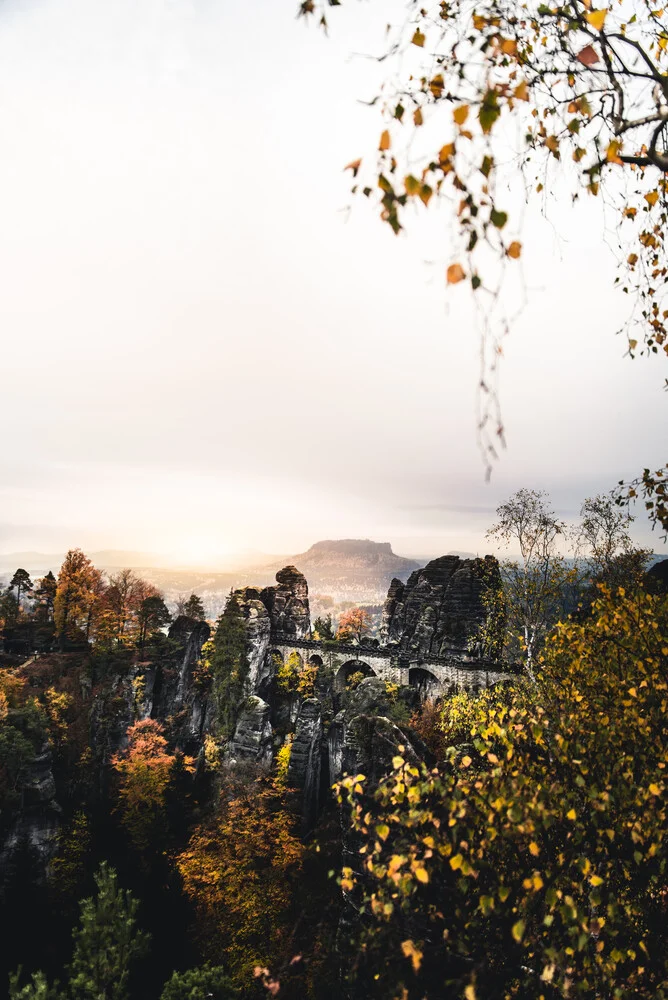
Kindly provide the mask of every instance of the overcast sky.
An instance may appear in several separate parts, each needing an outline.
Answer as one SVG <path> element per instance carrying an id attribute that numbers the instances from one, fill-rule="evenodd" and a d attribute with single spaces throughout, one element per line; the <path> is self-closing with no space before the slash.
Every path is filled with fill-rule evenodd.
<path id="1" fill-rule="evenodd" d="M 180 562 L 248 550 L 298 552 L 319 538 L 364 537 L 390 541 L 403 554 L 437 554 L 453 549 L 480 551 L 496 505 L 521 486 L 548 490 L 565 518 L 574 517 L 581 499 L 665 460 L 665 399 L 661 364 L 623 358 L 624 344 L 613 335 L 627 304 L 611 292 L 614 264 L 605 247 L 599 205 L 558 203 L 547 221 L 530 209 L 523 234 L 527 302 L 507 342 L 501 387 L 508 446 L 488 485 L 476 446 L 477 324 L 467 294 L 445 295 L 443 234 L 417 224 L 396 240 L 366 204 L 347 214 L 349 179 L 341 167 L 377 144 L 378 114 L 356 100 L 372 96 L 378 67 L 352 53 L 379 51 L 391 2 L 380 0 L 333 13 L 330 40 L 293 18 L 297 0 L 5 0 L 0 7 L 0 322 L 2 341 L 3 460 L 0 469 L 0 550 L 116 547 L 173 554 Z M 641 525 L 637 539 L 660 543 Z"/>

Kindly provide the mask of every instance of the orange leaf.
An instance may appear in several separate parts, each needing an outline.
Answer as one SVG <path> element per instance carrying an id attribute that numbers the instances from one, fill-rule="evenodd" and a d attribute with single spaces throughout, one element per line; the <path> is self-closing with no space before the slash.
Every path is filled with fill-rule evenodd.
<path id="1" fill-rule="evenodd" d="M 386 151 L 390 149 L 391 143 L 390 135 L 388 130 L 385 130 L 381 135 L 379 145 L 379 151 Z"/>
<path id="2" fill-rule="evenodd" d="M 348 164 L 343 170 L 350 170 L 353 172 L 353 176 L 357 176 L 359 170 L 363 159 L 360 158 Z"/>
<path id="3" fill-rule="evenodd" d="M 456 263 L 449 266 L 447 270 L 447 284 L 454 284 L 459 282 L 465 278 L 465 272 L 460 264 Z"/>
<path id="4" fill-rule="evenodd" d="M 521 254 L 521 250 L 522 246 L 521 243 L 517 241 L 513 241 L 508 248 L 507 251 L 508 256 L 514 259 L 518 259 Z"/>
<path id="5" fill-rule="evenodd" d="M 577 56 L 577 60 L 586 66 L 591 66 L 595 64 L 599 61 L 599 57 L 596 51 L 591 45 L 587 45 Z"/>

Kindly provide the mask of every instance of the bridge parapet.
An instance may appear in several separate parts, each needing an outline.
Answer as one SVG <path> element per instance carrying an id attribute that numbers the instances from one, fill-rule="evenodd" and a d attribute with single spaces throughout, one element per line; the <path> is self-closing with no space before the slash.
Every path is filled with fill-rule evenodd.
<path id="1" fill-rule="evenodd" d="M 309 639 L 299 639 L 279 634 L 273 634 L 268 650 L 279 652 L 284 659 L 296 651 L 305 661 L 315 656 L 333 672 L 335 686 L 341 687 L 357 663 L 371 674 L 389 682 L 418 687 L 435 696 L 456 690 L 480 690 L 511 679 L 513 675 L 510 671 L 500 670 L 498 662 L 471 656 L 464 651 L 447 656 L 423 658 L 408 655 L 397 647 L 376 647 Z"/>

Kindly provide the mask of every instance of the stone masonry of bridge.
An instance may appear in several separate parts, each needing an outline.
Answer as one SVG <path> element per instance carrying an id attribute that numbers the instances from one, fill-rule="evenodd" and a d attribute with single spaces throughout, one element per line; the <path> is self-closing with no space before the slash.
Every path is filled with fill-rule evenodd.
<path id="1" fill-rule="evenodd" d="M 407 658 L 396 649 L 294 638 L 276 635 L 271 637 L 269 648 L 270 654 L 279 654 L 284 663 L 293 652 L 298 655 L 302 663 L 316 662 L 329 670 L 333 678 L 335 690 L 344 690 L 347 676 L 358 671 L 395 684 L 417 686 L 433 696 L 460 690 L 476 691 L 510 679 L 511 675 L 498 669 L 498 663 L 464 655 L 448 657 Z"/>

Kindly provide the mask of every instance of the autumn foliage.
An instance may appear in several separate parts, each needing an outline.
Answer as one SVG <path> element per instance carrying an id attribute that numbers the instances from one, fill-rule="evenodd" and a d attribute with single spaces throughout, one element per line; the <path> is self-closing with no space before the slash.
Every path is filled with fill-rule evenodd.
<path id="1" fill-rule="evenodd" d="M 128 744 L 126 750 L 115 755 L 111 762 L 118 776 L 119 809 L 123 823 L 135 848 L 140 852 L 145 852 L 152 846 L 152 839 L 159 824 L 164 818 L 167 793 L 178 756 L 169 752 L 162 724 L 156 720 L 146 719 L 133 724 L 128 731 Z M 187 757 L 185 765 L 192 768 L 192 760 Z"/>
<path id="2" fill-rule="evenodd" d="M 560 625 L 546 646 L 539 684 L 518 681 L 511 691 L 493 693 L 459 708 L 448 736 L 467 742 L 451 749 L 446 764 L 432 771 L 416 767 L 397 754 L 392 774 L 369 796 L 362 776 L 344 780 L 338 795 L 350 802 L 352 825 L 362 841 L 358 866 L 344 868 L 342 886 L 372 919 L 360 942 L 354 975 L 364 996 L 434 998 L 446 995 L 486 998 L 593 996 L 653 998 L 667 995 L 668 963 L 664 933 L 668 902 L 665 714 L 668 708 L 668 602 L 640 592 L 613 594 L 604 588 L 587 622 Z"/>
<path id="3" fill-rule="evenodd" d="M 294 820 L 286 808 L 282 789 L 266 778 L 224 789 L 216 815 L 195 829 L 186 848 L 177 858 L 177 866 L 183 881 L 184 890 L 197 912 L 199 937 L 204 954 L 213 960 L 224 951 L 232 976 L 240 983 L 250 983 L 254 966 L 272 964 L 283 957 L 295 919 L 294 900 L 303 860 L 304 848 L 294 831 Z"/>

